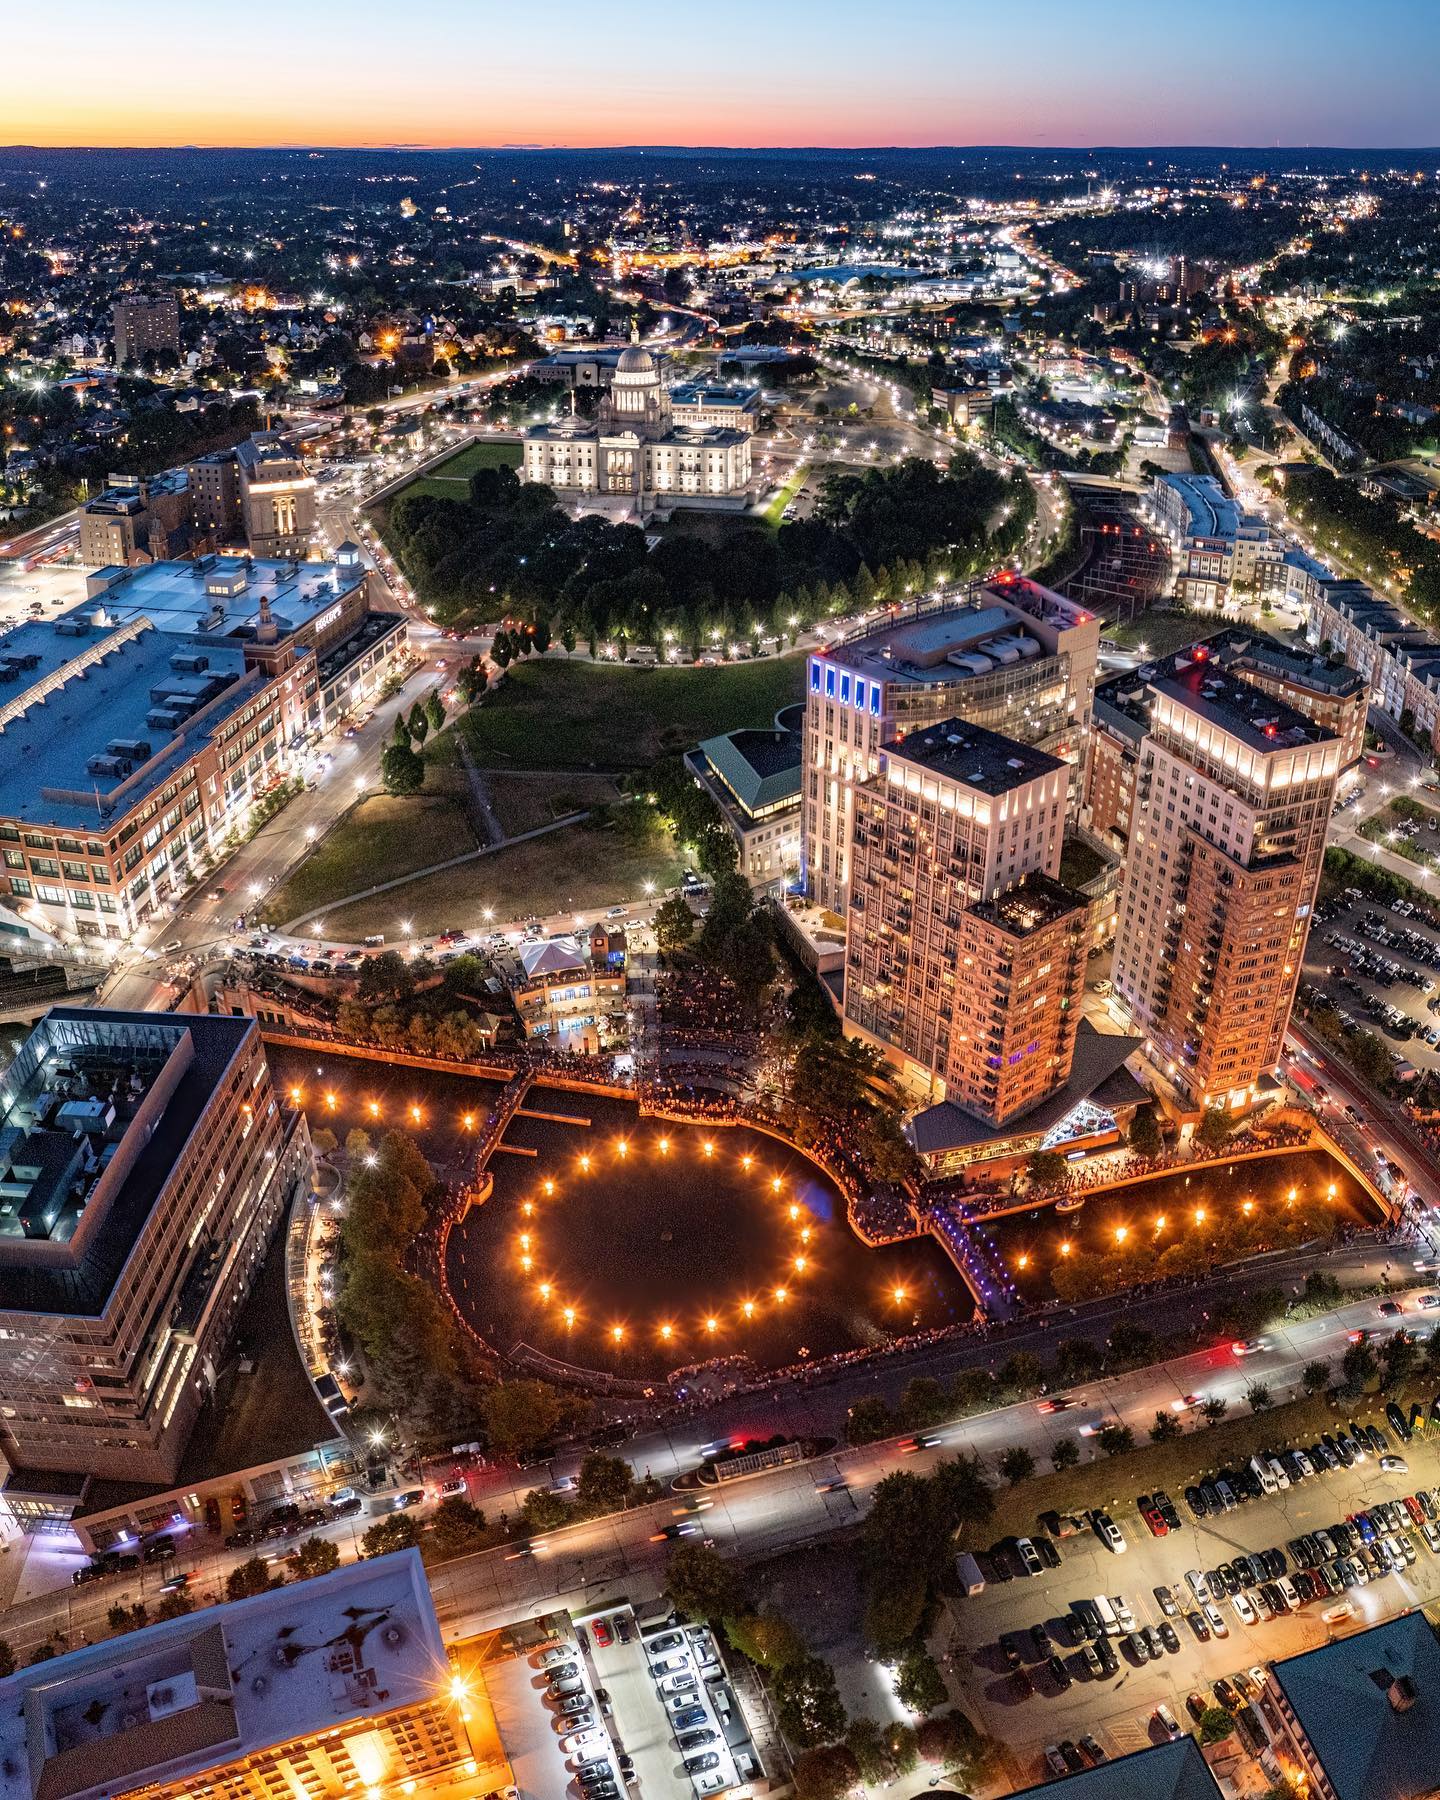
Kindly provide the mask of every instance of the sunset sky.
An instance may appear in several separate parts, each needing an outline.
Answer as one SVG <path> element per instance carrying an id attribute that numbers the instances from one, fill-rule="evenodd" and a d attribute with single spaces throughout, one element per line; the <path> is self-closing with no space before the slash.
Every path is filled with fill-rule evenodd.
<path id="1" fill-rule="evenodd" d="M 1195 7 L 1141 0 L 864 0 L 731 0 L 731 4 L 516 4 L 514 0 L 250 0 L 238 8 L 139 0 L 118 14 L 110 0 L 58 0 L 7 8 L 0 141 L 49 145 L 304 144 L 450 145 L 663 143 L 728 145 L 1193 144 L 1423 146 L 1440 138 L 1434 83 L 1440 64 L 1440 6 L 1433 0 L 1212 0 Z"/>

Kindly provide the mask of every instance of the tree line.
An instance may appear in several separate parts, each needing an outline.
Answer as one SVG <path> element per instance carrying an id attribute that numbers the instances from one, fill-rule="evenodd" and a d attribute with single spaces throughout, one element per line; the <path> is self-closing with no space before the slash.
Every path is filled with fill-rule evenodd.
<path id="1" fill-rule="evenodd" d="M 439 499 L 421 492 L 400 495 L 390 507 L 385 527 L 387 541 L 422 599 L 445 625 L 468 625 L 501 614 L 523 615 L 596 650 L 600 641 L 685 646 L 695 658 L 714 643 L 787 637 L 822 618 L 922 590 L 942 576 L 962 580 L 986 571 L 1018 549 L 1034 516 L 1035 498 L 1023 474 L 1003 477 L 960 450 L 943 471 L 926 459 L 827 477 L 815 515 L 771 530 L 755 521 L 730 521 L 721 555 L 709 539 L 677 528 L 650 547 L 643 529 L 588 515 L 575 520 L 543 484 L 521 482 L 511 467 L 476 470 L 466 500 Z"/>

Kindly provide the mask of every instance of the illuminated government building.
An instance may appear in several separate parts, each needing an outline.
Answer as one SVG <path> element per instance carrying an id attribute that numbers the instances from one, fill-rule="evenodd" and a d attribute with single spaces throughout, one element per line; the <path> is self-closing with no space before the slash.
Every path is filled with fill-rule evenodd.
<path id="1" fill-rule="evenodd" d="M 751 465 L 751 433 L 747 421 L 732 425 L 713 422 L 717 416 L 708 390 L 673 396 L 648 349 L 634 341 L 620 354 L 609 389 L 600 398 L 593 421 L 574 416 L 524 430 L 522 478 L 550 486 L 565 504 L 639 522 L 678 506 L 738 510 L 755 502 Z"/>

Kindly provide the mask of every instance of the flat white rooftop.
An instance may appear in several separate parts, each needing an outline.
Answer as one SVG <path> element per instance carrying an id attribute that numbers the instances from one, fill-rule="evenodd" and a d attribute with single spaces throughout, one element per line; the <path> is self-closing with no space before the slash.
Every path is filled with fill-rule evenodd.
<path id="1" fill-rule="evenodd" d="M 0 1684 L 0 1800 L 97 1800 L 155 1782 L 184 1779 L 244 1754 L 433 1699 L 445 1691 L 450 1672 L 419 1553 L 414 1549 L 337 1569 L 329 1575 L 148 1627 L 20 1672 Z"/>

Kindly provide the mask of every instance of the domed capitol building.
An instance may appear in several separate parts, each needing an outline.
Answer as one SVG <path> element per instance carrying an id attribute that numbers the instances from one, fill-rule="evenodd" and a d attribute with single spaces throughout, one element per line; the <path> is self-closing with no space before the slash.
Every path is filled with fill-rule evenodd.
<path id="1" fill-rule="evenodd" d="M 739 510 L 755 501 L 751 468 L 752 435 L 747 426 L 705 422 L 710 416 L 702 403 L 675 400 L 649 351 L 634 337 L 616 362 L 612 384 L 598 403 L 594 419 L 571 417 L 527 428 L 523 434 L 523 479 L 548 484 L 566 503 L 638 523 L 679 506 Z"/>

